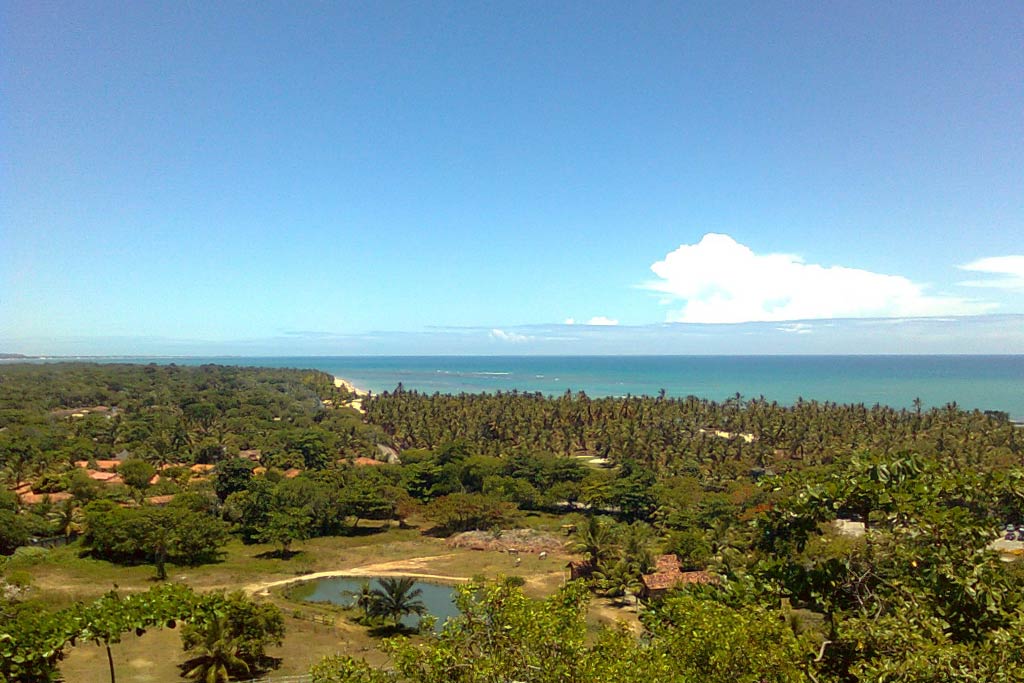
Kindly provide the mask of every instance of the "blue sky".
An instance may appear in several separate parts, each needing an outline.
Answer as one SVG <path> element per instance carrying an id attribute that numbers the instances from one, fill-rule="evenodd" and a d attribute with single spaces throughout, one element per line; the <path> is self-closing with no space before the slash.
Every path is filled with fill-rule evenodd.
<path id="1" fill-rule="evenodd" d="M 0 350 L 30 353 L 532 353 L 701 352 L 703 343 L 682 342 L 691 329 L 712 335 L 705 351 L 892 352 L 891 329 L 901 328 L 900 349 L 1024 353 L 1024 6 L 1020 3 L 501 3 L 8 3 L 0 16 Z M 902 319 L 866 336 L 824 319 Z M 771 343 L 743 341 L 751 328 L 773 334 Z"/>

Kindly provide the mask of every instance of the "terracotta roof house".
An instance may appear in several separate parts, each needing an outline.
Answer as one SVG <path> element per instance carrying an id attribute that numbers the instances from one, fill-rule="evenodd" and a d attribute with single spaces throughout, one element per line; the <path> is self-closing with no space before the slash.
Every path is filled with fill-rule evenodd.
<path id="1" fill-rule="evenodd" d="M 116 459 L 110 460 L 96 460 L 96 466 L 101 470 L 112 471 L 116 469 L 121 463 L 121 461 Z"/>
<path id="2" fill-rule="evenodd" d="M 262 456 L 262 453 L 260 449 L 247 449 L 245 450 L 240 450 L 238 457 L 251 460 L 255 462 L 259 462 Z"/>
<path id="3" fill-rule="evenodd" d="M 670 554 L 661 556 L 657 559 L 654 572 L 642 576 L 642 586 L 641 597 L 647 598 L 660 596 L 669 590 L 680 585 L 699 583 L 703 584 L 716 582 L 713 576 L 705 571 L 693 571 L 685 572 L 681 571 L 679 561 L 675 555 Z"/>
<path id="4" fill-rule="evenodd" d="M 352 461 L 354 466 L 378 466 L 385 465 L 388 463 L 367 457 L 361 456 L 356 458 Z"/>
<path id="5" fill-rule="evenodd" d="M 202 474 L 207 473 L 213 470 L 215 466 L 212 464 L 193 464 L 189 469 L 194 473 L 198 474 Z"/>
<path id="6" fill-rule="evenodd" d="M 253 475 L 256 476 L 262 475 L 266 474 L 268 468 L 260 466 L 253 469 Z"/>
<path id="7" fill-rule="evenodd" d="M 283 473 L 284 478 L 292 479 L 298 477 L 302 472 L 302 470 L 297 468 L 291 468 Z"/>
<path id="8" fill-rule="evenodd" d="M 48 500 L 51 503 L 55 503 L 70 499 L 72 498 L 72 494 L 67 492 L 43 493 L 26 492 L 19 496 L 20 502 L 24 505 L 32 505 L 44 502 Z"/>
<path id="9" fill-rule="evenodd" d="M 87 473 L 90 478 L 96 481 L 103 482 L 109 482 L 115 478 L 120 480 L 119 476 L 112 472 L 108 472 L 93 470 L 89 469 Z"/>
<path id="10" fill-rule="evenodd" d="M 175 496 L 174 494 L 169 494 L 165 495 L 161 495 L 148 497 L 145 499 L 148 504 L 161 507 L 165 506 L 173 500 Z"/>

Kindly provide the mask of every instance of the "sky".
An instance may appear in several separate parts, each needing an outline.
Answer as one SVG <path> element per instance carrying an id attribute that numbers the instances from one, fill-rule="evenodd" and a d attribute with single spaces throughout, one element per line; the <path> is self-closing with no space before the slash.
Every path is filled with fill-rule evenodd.
<path id="1" fill-rule="evenodd" d="M 690 353 L 1024 353 L 1024 4 L 1017 2 L 355 3 L 63 3 L 10 1 L 0 11 L 0 352 L 55 354 Z"/>

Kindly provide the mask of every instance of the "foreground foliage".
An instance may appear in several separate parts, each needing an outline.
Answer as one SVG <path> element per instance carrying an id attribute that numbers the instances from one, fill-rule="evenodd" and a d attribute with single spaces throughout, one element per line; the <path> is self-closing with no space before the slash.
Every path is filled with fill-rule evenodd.
<path id="1" fill-rule="evenodd" d="M 585 615 L 589 594 L 577 581 L 542 602 L 525 598 L 520 589 L 500 581 L 496 584 L 461 587 L 457 600 L 462 616 L 447 623 L 441 633 L 419 646 L 404 638 L 388 639 L 383 647 L 391 656 L 393 672 L 387 673 L 371 668 L 362 661 L 347 657 L 329 657 L 311 670 L 314 683 L 382 683 L 387 680 L 408 683 L 479 683 L 503 681 L 602 683 L 619 679 L 678 683 L 718 681 L 786 683 L 811 680 L 803 672 L 813 645 L 794 635 L 787 626 L 757 606 L 732 607 L 683 595 L 667 600 L 660 610 L 648 615 L 649 636 L 642 642 L 624 628 L 603 630 L 594 642 L 588 641 Z"/>
<path id="2" fill-rule="evenodd" d="M 111 683 L 116 680 L 116 668 L 110 647 L 127 634 L 142 635 L 149 628 L 174 627 L 183 621 L 182 638 L 184 650 L 197 653 L 188 667 L 191 671 L 203 664 L 204 676 L 213 671 L 215 676 L 229 675 L 237 671 L 260 670 L 274 666 L 276 662 L 265 655 L 264 647 L 281 643 L 284 634 L 283 617 L 274 605 L 254 603 L 240 593 L 199 595 L 181 584 L 164 584 L 145 592 L 122 596 L 113 590 L 90 604 L 78 604 L 63 610 L 48 612 L 26 606 L 8 605 L 3 609 L 0 636 L 0 682 L 44 683 L 59 680 L 58 668 L 69 647 L 91 641 L 106 648 Z"/>

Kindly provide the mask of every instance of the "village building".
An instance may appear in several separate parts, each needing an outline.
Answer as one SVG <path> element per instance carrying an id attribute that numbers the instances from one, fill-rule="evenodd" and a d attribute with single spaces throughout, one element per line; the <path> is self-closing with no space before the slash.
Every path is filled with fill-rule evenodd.
<path id="1" fill-rule="evenodd" d="M 71 499 L 73 495 L 67 492 L 41 493 L 36 493 L 29 491 L 19 495 L 19 499 L 22 505 L 33 505 L 47 502 L 52 503 L 56 503 Z"/>
<path id="2" fill-rule="evenodd" d="M 716 579 L 706 571 L 682 571 L 677 557 L 673 553 L 660 556 L 656 561 L 653 573 L 643 575 L 641 579 L 642 589 L 639 597 L 647 599 L 664 595 L 667 591 L 682 585 L 716 583 Z"/>

